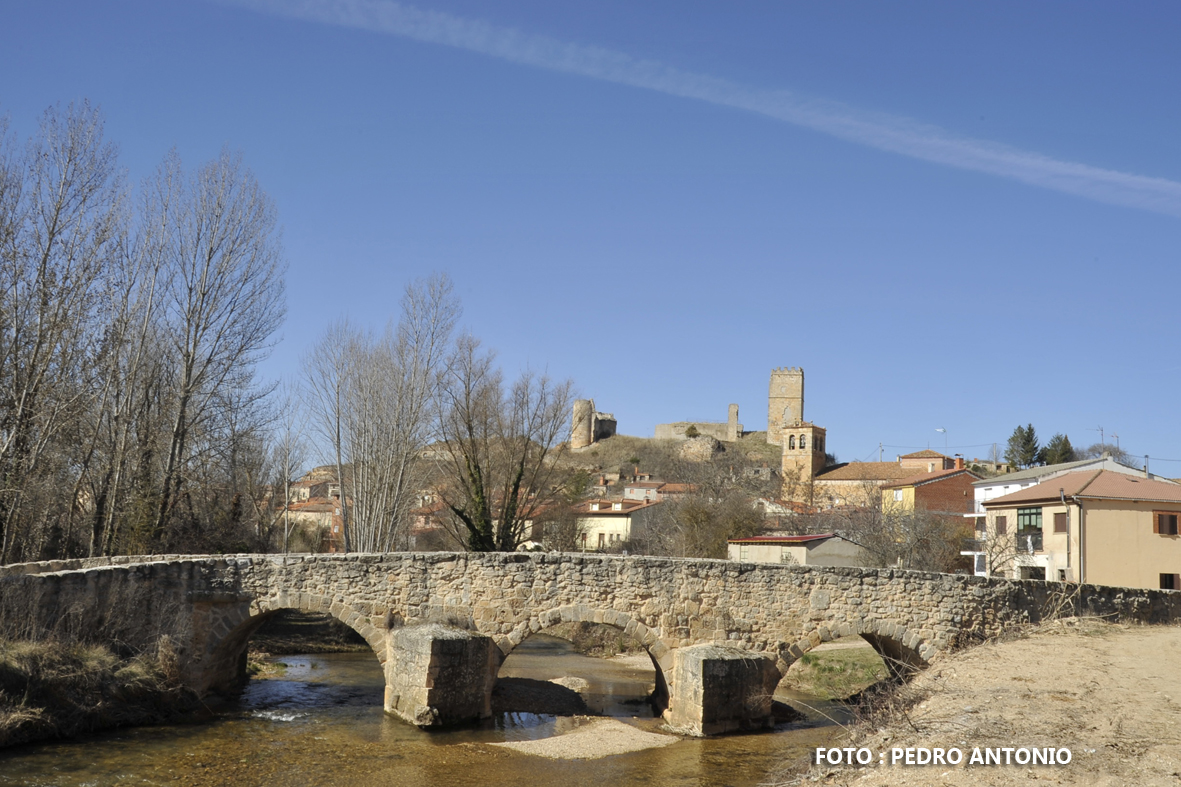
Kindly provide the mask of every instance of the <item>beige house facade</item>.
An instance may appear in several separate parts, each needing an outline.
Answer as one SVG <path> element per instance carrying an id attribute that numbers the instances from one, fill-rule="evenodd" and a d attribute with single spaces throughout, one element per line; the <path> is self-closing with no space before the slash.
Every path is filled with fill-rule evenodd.
<path id="1" fill-rule="evenodd" d="M 648 521 L 660 501 L 593 499 L 580 503 L 578 511 L 579 544 L 582 551 L 610 551 L 623 549 L 633 539 L 643 538 L 646 534 Z"/>
<path id="2" fill-rule="evenodd" d="M 758 536 L 728 541 L 728 559 L 735 561 L 744 562 L 836 567 L 862 567 L 868 565 L 866 551 L 859 545 L 839 535 L 830 533 L 809 535 Z"/>
<path id="3" fill-rule="evenodd" d="M 990 575 L 1142 588 L 1181 589 L 1181 536 L 1177 533 L 1181 512 L 1181 485 L 1102 469 L 1068 473 L 1019 491 L 983 502 L 986 515 L 978 551 Z"/>

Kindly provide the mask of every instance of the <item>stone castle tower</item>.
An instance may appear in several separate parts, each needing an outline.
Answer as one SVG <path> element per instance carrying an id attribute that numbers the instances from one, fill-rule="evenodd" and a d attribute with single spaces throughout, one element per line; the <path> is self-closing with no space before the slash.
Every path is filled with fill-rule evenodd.
<path id="1" fill-rule="evenodd" d="M 768 419 L 767 424 L 767 442 L 776 445 L 782 444 L 782 430 L 785 425 L 804 421 L 804 371 L 799 367 L 773 369 L 770 378 Z"/>
<path id="2" fill-rule="evenodd" d="M 613 414 L 598 412 L 592 399 L 578 399 L 573 402 L 571 429 L 569 444 L 570 448 L 577 449 L 585 448 L 616 434 L 617 422 Z"/>
<path id="3" fill-rule="evenodd" d="M 572 423 L 570 442 L 570 447 L 575 449 L 587 447 L 593 443 L 593 426 L 594 404 L 592 400 L 578 399 L 573 402 Z"/>

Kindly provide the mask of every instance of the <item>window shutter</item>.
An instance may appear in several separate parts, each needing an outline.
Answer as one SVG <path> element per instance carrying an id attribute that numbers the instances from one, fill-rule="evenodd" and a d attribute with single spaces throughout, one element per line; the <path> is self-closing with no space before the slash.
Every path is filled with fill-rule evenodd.
<path id="1" fill-rule="evenodd" d="M 1067 515 L 1066 513 L 1054 513 L 1054 533 L 1064 533 L 1068 532 Z"/>
<path id="2" fill-rule="evenodd" d="M 1153 512 L 1153 533 L 1164 535 L 1178 535 L 1178 513 L 1174 512 Z"/>

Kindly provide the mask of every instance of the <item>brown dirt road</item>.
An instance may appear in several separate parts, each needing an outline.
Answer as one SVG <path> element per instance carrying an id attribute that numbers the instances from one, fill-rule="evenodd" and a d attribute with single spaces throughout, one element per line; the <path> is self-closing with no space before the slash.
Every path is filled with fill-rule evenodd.
<path id="1" fill-rule="evenodd" d="M 1181 787 L 1181 627 L 1129 627 L 1075 619 L 1050 624 L 1018 640 L 984 645 L 939 661 L 900 692 L 920 700 L 907 710 L 881 716 L 852 734 L 849 744 L 873 750 L 875 764 L 883 753 L 888 765 L 863 768 L 816 766 L 805 776 L 787 782 L 851 785 L 858 787 L 896 786 L 1057 784 L 1093 787 Z M 1049 747 L 1071 749 L 1073 759 L 1069 765 L 967 765 L 973 747 Z M 889 766 L 892 747 L 958 748 L 965 753 L 960 766 Z"/>

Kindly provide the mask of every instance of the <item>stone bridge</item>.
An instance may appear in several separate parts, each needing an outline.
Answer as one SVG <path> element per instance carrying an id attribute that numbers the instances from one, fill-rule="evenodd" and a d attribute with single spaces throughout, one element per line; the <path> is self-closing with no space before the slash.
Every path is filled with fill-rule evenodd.
<path id="1" fill-rule="evenodd" d="M 568 554 L 395 553 L 378 555 L 151 556 L 23 564 L 0 568 L 0 634 L 35 638 L 57 634 L 104 640 L 128 651 L 154 647 L 167 635 L 184 680 L 200 694 L 228 692 L 243 681 L 247 640 L 268 617 L 285 608 L 330 613 L 364 637 L 386 670 L 385 709 L 419 726 L 461 723 L 490 715 L 490 695 L 501 663 L 527 636 L 562 622 L 583 621 L 615 627 L 644 645 L 656 669 L 657 700 L 673 728 L 701 735 L 769 723 L 773 688 L 794 661 L 822 642 L 854 634 L 866 639 L 897 675 L 923 668 L 951 650 L 995 637 L 1009 627 L 1062 615 L 1093 615 L 1150 623 L 1181 621 L 1181 592 L 994 579 L 894 570 L 807 567 L 722 561 Z"/>

